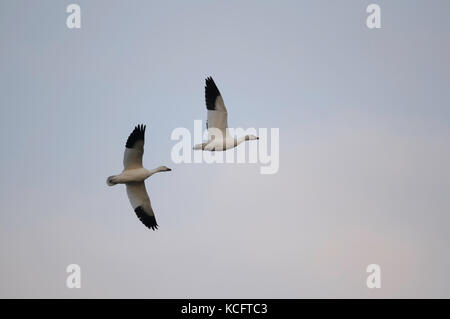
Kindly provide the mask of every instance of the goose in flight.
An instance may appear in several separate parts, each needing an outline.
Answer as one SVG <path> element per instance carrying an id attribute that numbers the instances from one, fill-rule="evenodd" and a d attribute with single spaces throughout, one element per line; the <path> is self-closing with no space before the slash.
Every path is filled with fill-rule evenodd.
<path id="1" fill-rule="evenodd" d="M 237 138 L 232 137 L 230 133 L 229 133 L 227 120 L 228 116 L 227 110 L 225 106 L 224 101 L 212 77 L 208 77 L 205 81 L 206 82 L 205 89 L 205 99 L 207 111 L 207 119 L 206 126 L 208 130 L 209 140 L 205 143 L 195 145 L 193 149 L 195 150 L 218 151 L 222 151 L 233 148 L 245 141 L 252 140 L 258 140 L 259 138 L 253 135 L 248 135 Z"/>
<path id="2" fill-rule="evenodd" d="M 144 142 L 146 126 L 142 125 L 137 125 L 127 139 L 123 162 L 124 168 L 121 174 L 111 176 L 107 178 L 107 185 L 112 186 L 118 184 L 125 184 L 128 196 L 132 207 L 140 221 L 148 228 L 153 230 L 158 229 L 158 225 L 156 221 L 155 217 L 145 185 L 145 179 L 158 172 L 170 171 L 172 170 L 164 165 L 152 170 L 145 169 L 142 164 L 142 159 L 144 151 Z"/>

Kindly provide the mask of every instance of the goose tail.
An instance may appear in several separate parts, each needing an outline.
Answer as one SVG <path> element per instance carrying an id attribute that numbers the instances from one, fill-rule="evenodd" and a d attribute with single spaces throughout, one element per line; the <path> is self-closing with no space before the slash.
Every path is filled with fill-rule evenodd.
<path id="1" fill-rule="evenodd" d="M 114 178 L 117 176 L 115 175 L 111 176 L 108 177 L 106 182 L 108 186 L 113 186 L 117 184 L 118 183 L 114 182 Z"/>

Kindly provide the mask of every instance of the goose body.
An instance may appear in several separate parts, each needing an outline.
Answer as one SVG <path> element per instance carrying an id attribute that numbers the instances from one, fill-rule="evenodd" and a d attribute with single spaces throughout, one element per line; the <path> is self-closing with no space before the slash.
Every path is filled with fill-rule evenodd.
<path id="1" fill-rule="evenodd" d="M 233 148 L 245 141 L 250 140 L 258 140 L 259 138 L 253 135 L 248 135 L 238 138 L 232 137 L 228 129 L 228 113 L 223 99 L 212 77 L 208 77 L 205 81 L 205 99 L 207 111 L 207 121 L 206 125 L 208 130 L 208 141 L 205 143 L 195 145 L 193 150 L 216 151 L 222 151 Z"/>
<path id="2" fill-rule="evenodd" d="M 125 184 L 127 192 L 131 205 L 137 216 L 146 227 L 153 230 L 158 229 L 158 226 L 145 185 L 145 180 L 157 172 L 170 171 L 172 170 L 164 166 L 161 166 L 152 170 L 148 170 L 142 166 L 142 159 L 144 151 L 145 130 L 146 126 L 138 124 L 128 138 L 126 144 L 123 163 L 124 165 L 124 169 L 120 174 L 111 176 L 107 178 L 107 183 L 109 186 L 113 186 L 117 184 Z"/>

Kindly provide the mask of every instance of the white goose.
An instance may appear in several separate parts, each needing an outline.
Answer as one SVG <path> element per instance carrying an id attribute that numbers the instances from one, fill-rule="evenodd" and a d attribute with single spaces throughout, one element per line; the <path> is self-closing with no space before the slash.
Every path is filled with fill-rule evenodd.
<path id="1" fill-rule="evenodd" d="M 205 143 L 195 145 L 193 149 L 195 150 L 216 151 L 222 151 L 233 148 L 245 141 L 252 140 L 258 140 L 259 138 L 253 135 L 247 135 L 239 138 L 235 138 L 229 133 L 227 120 L 228 114 L 222 97 L 212 77 L 208 77 L 205 81 L 206 82 L 205 89 L 205 99 L 207 111 L 207 121 L 206 126 L 208 130 L 209 140 Z"/>
<path id="2" fill-rule="evenodd" d="M 144 142 L 146 125 L 138 125 L 129 136 L 127 140 L 123 159 L 124 169 L 121 174 L 111 176 L 107 178 L 107 185 L 112 186 L 118 184 L 125 184 L 128 196 L 132 207 L 140 221 L 148 228 L 153 230 L 158 229 L 158 225 L 156 221 L 155 217 L 145 185 L 145 179 L 158 172 L 169 171 L 172 170 L 164 165 L 152 170 L 145 169 L 142 164 L 142 159 L 144 151 Z"/>

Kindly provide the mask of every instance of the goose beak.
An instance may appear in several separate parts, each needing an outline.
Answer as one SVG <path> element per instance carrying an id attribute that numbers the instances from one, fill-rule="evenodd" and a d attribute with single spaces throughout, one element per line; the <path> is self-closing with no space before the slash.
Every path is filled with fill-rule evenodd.
<path id="1" fill-rule="evenodd" d="M 172 171 L 172 169 L 168 168 L 167 171 Z"/>

